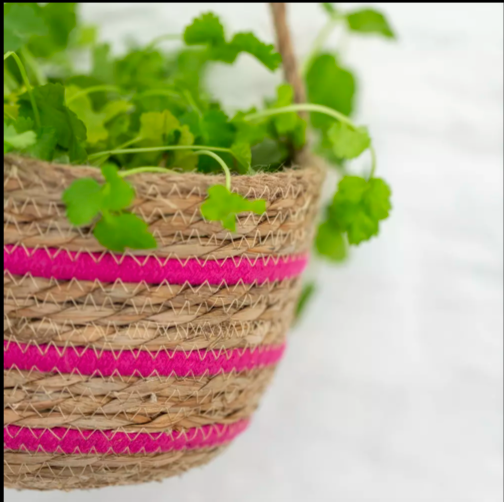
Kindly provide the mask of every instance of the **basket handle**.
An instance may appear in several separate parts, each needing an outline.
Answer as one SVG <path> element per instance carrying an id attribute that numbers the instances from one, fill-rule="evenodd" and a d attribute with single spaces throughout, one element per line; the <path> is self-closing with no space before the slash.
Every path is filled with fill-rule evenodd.
<path id="1" fill-rule="evenodd" d="M 270 8 L 272 15 L 276 37 L 278 51 L 282 57 L 285 81 L 292 86 L 294 93 L 294 103 L 302 103 L 306 102 L 306 94 L 304 84 L 300 76 L 288 25 L 287 22 L 286 3 L 269 3 Z"/>

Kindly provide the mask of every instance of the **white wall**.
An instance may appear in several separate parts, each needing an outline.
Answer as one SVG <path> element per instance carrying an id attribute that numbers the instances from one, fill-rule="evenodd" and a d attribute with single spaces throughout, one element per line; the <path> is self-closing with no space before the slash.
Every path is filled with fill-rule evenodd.
<path id="1" fill-rule="evenodd" d="M 83 501 L 258 502 L 498 502 L 502 500 L 503 200 L 503 4 L 378 4 L 391 20 L 400 38 L 397 43 L 357 38 L 348 42 L 346 58 L 361 76 L 360 120 L 370 127 L 379 157 L 379 172 L 392 184 L 394 210 L 379 239 L 360 246 L 343 268 L 323 266 L 317 269 L 321 282 L 318 295 L 303 323 L 292 333 L 288 353 L 252 425 L 221 458 L 204 468 L 164 483 L 71 494 L 6 492 L 8 502 L 79 502 Z M 115 4 L 85 4 L 85 18 L 102 26 L 105 37 L 121 48 L 120 40 L 128 33 L 145 42 L 164 32 L 178 33 L 199 11 L 211 9 L 219 13 L 232 30 L 251 29 L 266 39 L 274 40 L 266 4 Z M 223 65 L 216 68 L 209 79 L 213 90 L 231 106 L 259 102 L 264 93 L 272 93 L 277 80 L 245 56 L 239 63 L 240 74 Z M 292 4 L 289 12 L 299 55 L 305 55 L 325 16 L 316 4 Z"/>

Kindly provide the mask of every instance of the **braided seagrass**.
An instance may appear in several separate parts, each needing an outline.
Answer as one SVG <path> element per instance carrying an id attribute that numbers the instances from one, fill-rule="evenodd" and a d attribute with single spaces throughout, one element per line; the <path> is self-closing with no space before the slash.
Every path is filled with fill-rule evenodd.
<path id="1" fill-rule="evenodd" d="M 308 167 L 287 169 L 280 173 L 232 177 L 233 191 L 250 198 L 263 198 L 268 202 L 265 215 L 240 214 L 235 234 L 222 229 L 221 223 L 204 221 L 199 210 L 210 185 L 223 182 L 223 177 L 197 174 L 138 174 L 129 178 L 137 191 L 132 211 L 143 218 L 158 241 L 158 248 L 148 254 L 167 278 L 147 274 L 145 252 L 128 252 L 122 256 L 110 255 L 93 237 L 91 227 L 73 228 L 67 221 L 61 195 L 74 179 L 87 176 L 102 180 L 97 168 L 56 165 L 14 155 L 5 155 L 4 168 L 4 487 L 67 490 L 159 480 L 205 463 L 221 452 L 246 426 L 274 372 L 282 351 L 300 288 L 299 269 L 266 277 L 286 260 L 304 260 L 311 244 L 324 170 L 312 159 Z M 103 263 L 111 258 L 120 275 L 111 280 Z M 185 266 L 200 267 L 203 272 L 196 281 Z M 217 279 L 209 279 L 205 267 L 217 265 Z M 183 272 L 177 280 L 170 280 L 170 272 L 176 264 Z M 72 273 L 67 277 L 59 266 L 63 261 Z M 263 279 L 254 279 L 255 269 L 263 270 Z M 81 265 L 90 256 L 84 271 Z"/>

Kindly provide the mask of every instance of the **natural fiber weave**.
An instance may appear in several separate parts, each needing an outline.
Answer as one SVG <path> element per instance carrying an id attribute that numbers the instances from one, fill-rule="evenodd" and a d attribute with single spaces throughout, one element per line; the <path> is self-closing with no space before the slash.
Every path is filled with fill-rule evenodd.
<path id="1" fill-rule="evenodd" d="M 110 376 L 53 370 L 44 372 L 20 366 L 14 361 L 4 368 L 4 427 L 18 427 L 36 430 L 63 428 L 83 434 L 93 431 L 117 434 L 128 433 L 145 434 L 199 432 L 203 427 L 232 426 L 250 418 L 274 373 L 276 363 L 259 363 L 254 353 L 283 345 L 300 289 L 300 277 L 289 277 L 272 281 L 239 281 L 235 284 L 159 283 L 63 279 L 32 274 L 29 270 L 20 275 L 4 269 L 4 340 L 9 344 L 40 348 L 40 358 L 52 347 L 64 354 L 66 350 L 95 351 L 98 359 L 111 351 L 121 359 L 129 354 L 181 353 L 190 365 L 191 355 L 251 353 L 251 363 L 247 366 L 200 372 L 192 370 L 140 377 L 136 368 L 131 377 L 116 371 Z M 160 245 L 151 255 L 166 259 L 209 261 L 234 258 L 252 260 L 304 254 L 310 249 L 324 170 L 313 163 L 310 167 L 271 174 L 232 177 L 233 190 L 250 198 L 265 198 L 268 211 L 263 215 L 240 214 L 235 234 L 222 229 L 220 222 L 206 222 L 199 211 L 210 185 L 223 182 L 223 177 L 197 174 L 142 174 L 129 177 L 137 192 L 132 211 L 145 219 Z M 4 448 L 4 485 L 13 488 L 64 489 L 87 488 L 159 480 L 205 463 L 225 449 L 229 441 L 224 438 L 217 444 L 208 447 L 189 443 L 177 450 L 152 453 L 64 453 L 41 448 L 12 450 Z M 84 253 L 105 251 L 92 236 L 92 226 L 77 229 L 68 224 L 60 194 L 73 180 L 87 175 L 101 181 L 101 174 L 94 168 L 56 165 L 12 155 L 4 156 L 4 244 L 29 253 L 37 248 Z M 146 253 L 127 252 L 126 256 L 142 256 Z"/>

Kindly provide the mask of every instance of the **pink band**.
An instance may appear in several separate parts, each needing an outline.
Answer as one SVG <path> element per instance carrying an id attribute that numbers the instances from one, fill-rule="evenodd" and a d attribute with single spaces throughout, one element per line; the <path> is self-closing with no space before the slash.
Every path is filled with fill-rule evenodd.
<path id="1" fill-rule="evenodd" d="M 111 431 L 66 429 L 66 428 L 39 429 L 10 425 L 4 426 L 4 449 L 14 450 L 41 451 L 52 453 L 77 454 L 111 454 L 160 453 L 174 450 L 195 449 L 219 446 L 231 441 L 248 427 L 249 420 L 244 420 L 228 425 L 218 424 L 189 429 L 185 432 L 130 433 Z"/>
<path id="2" fill-rule="evenodd" d="M 4 341 L 4 369 L 15 367 L 23 371 L 37 370 L 43 372 L 78 373 L 85 375 L 113 376 L 117 375 L 146 377 L 153 376 L 189 376 L 238 372 L 276 364 L 282 357 L 286 345 L 272 346 L 262 346 L 252 349 L 235 349 L 216 351 L 195 350 L 191 351 L 181 351 L 165 350 L 154 353 L 137 349 L 124 351 L 97 350 L 92 348 L 76 347 L 57 347 L 50 345 L 35 345 Z"/>
<path id="3" fill-rule="evenodd" d="M 159 284 L 165 281 L 171 284 L 184 284 L 199 285 L 204 283 L 215 284 L 225 283 L 232 285 L 242 282 L 248 284 L 288 279 L 300 275 L 307 264 L 307 255 L 250 259 L 242 257 L 213 260 L 188 259 L 183 261 L 176 259 L 164 259 L 152 256 L 115 255 L 111 253 L 79 253 L 62 250 L 41 248 L 31 249 L 18 246 L 6 245 L 4 249 L 4 269 L 15 275 L 23 275 L 29 273 L 36 277 L 53 278 L 61 280 L 70 280 L 74 278 L 78 280 L 113 282 L 119 279 L 125 282 Z"/>

